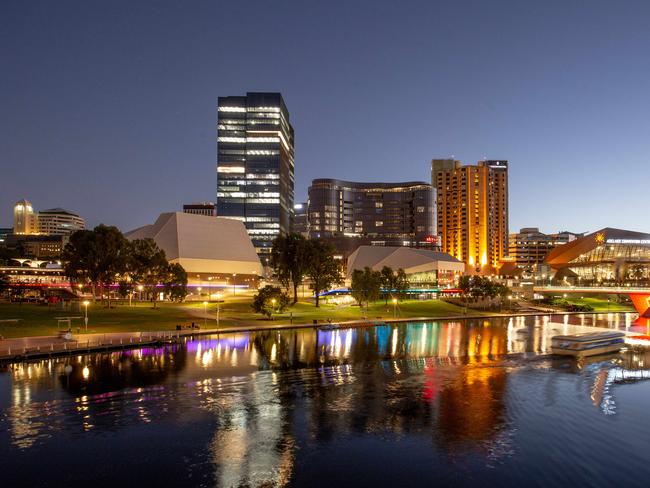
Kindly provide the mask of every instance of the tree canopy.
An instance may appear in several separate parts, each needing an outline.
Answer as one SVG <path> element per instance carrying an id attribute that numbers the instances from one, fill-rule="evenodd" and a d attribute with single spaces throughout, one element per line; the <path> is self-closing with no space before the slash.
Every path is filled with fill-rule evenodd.
<path id="1" fill-rule="evenodd" d="M 309 260 L 311 243 L 303 235 L 296 233 L 286 234 L 288 235 L 281 234 L 274 241 L 271 253 L 270 264 L 281 284 L 287 288 L 293 287 L 293 303 L 295 304 L 298 300 L 297 289 L 304 279 L 308 272 L 310 264 Z"/>
<path id="2" fill-rule="evenodd" d="M 311 239 L 309 247 L 309 266 L 307 271 L 307 275 L 311 280 L 311 286 L 315 296 L 315 305 L 319 308 L 319 303 L 320 293 L 327 290 L 334 284 L 338 284 L 342 282 L 340 260 L 337 260 L 334 255 L 334 249 L 332 245 L 320 239 Z"/>
<path id="3" fill-rule="evenodd" d="M 289 298 L 287 294 L 283 292 L 281 288 L 275 286 L 267 285 L 259 290 L 257 294 L 253 298 L 251 306 L 254 312 L 259 313 L 271 320 L 273 313 L 280 313 L 285 310 L 289 303 Z"/>

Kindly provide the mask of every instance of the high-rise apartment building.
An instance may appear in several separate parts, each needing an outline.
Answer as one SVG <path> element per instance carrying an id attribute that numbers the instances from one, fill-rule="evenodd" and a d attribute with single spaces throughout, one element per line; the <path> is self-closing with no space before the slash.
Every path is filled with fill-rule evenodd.
<path id="1" fill-rule="evenodd" d="M 209 216 L 216 216 L 216 207 L 214 202 L 197 202 L 199 203 L 183 204 L 183 213 L 187 213 L 191 214 Z"/>
<path id="2" fill-rule="evenodd" d="M 85 222 L 83 218 L 76 214 L 67 210 L 60 208 L 38 211 L 38 233 L 45 235 L 64 235 L 68 236 L 76 231 L 85 229 Z"/>
<path id="3" fill-rule="evenodd" d="M 308 215 L 310 235 L 314 237 L 353 237 L 370 239 L 368 243 L 374 245 L 428 247 L 435 243 L 435 189 L 426 182 L 370 183 L 353 182 L 331 179 L 315 179 L 309 189 Z"/>
<path id="4" fill-rule="evenodd" d="M 433 159 L 432 164 L 432 184 L 437 190 L 437 229 L 442 250 L 456 257 L 478 272 L 489 274 L 496 272 L 499 260 L 507 254 L 508 244 L 508 162 L 503 160 L 490 160 L 480 161 L 475 165 L 462 165 L 460 161 L 449 159 Z"/>
<path id="5" fill-rule="evenodd" d="M 243 221 L 250 237 L 258 253 L 268 253 L 277 234 L 290 232 L 293 219 L 294 191 L 294 132 L 289 120 L 289 113 L 280 93 L 248 93 L 244 96 L 220 97 L 218 101 L 218 115 L 217 138 L 218 144 L 217 167 L 217 215 Z"/>
<path id="6" fill-rule="evenodd" d="M 38 219 L 31 203 L 24 199 L 17 202 L 14 207 L 13 216 L 13 234 L 28 235 L 38 233 Z"/>

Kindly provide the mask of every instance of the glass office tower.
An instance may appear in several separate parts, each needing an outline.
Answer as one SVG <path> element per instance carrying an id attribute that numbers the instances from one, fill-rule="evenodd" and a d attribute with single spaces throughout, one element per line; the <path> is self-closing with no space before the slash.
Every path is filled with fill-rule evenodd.
<path id="1" fill-rule="evenodd" d="M 273 241 L 278 234 L 290 232 L 293 219 L 294 191 L 294 132 L 289 120 L 289 113 L 280 93 L 247 93 L 246 96 L 218 97 L 217 156 L 217 216 L 243 220 L 254 246 L 261 255 L 270 252 Z"/>

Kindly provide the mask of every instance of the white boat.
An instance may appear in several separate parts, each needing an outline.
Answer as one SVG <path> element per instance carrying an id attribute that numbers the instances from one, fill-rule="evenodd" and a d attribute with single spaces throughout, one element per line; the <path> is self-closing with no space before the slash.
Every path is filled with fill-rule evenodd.
<path id="1" fill-rule="evenodd" d="M 625 335 L 623 332 L 614 331 L 610 332 L 591 332 L 568 335 L 557 335 L 552 337 L 551 348 L 553 354 L 560 355 L 568 355 L 576 357 L 582 357 L 617 352 L 625 345 L 624 341 Z"/>

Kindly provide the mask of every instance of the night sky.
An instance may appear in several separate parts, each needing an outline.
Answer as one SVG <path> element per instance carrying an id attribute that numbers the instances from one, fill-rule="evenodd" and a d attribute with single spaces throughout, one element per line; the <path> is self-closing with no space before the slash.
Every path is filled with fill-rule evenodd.
<path id="1" fill-rule="evenodd" d="M 20 198 L 30 199 L 38 210 L 58 206 L 79 212 L 92 227 L 99 223 L 113 224 L 125 231 L 153 221 L 160 212 L 179 210 L 184 202 L 216 199 L 216 97 L 243 94 L 247 91 L 280 91 L 285 98 L 296 134 L 296 201 L 304 200 L 311 178 L 326 177 L 366 181 L 430 180 L 430 159 L 453 156 L 469 164 L 483 158 L 510 160 L 510 229 L 535 225 L 546 231 L 587 231 L 609 226 L 649 232 L 647 196 L 650 144 L 650 3 L 646 1 L 452 1 L 330 1 L 326 2 L 240 1 L 1 1 L 0 10 L 0 226 L 11 226 L 12 204 Z"/>

